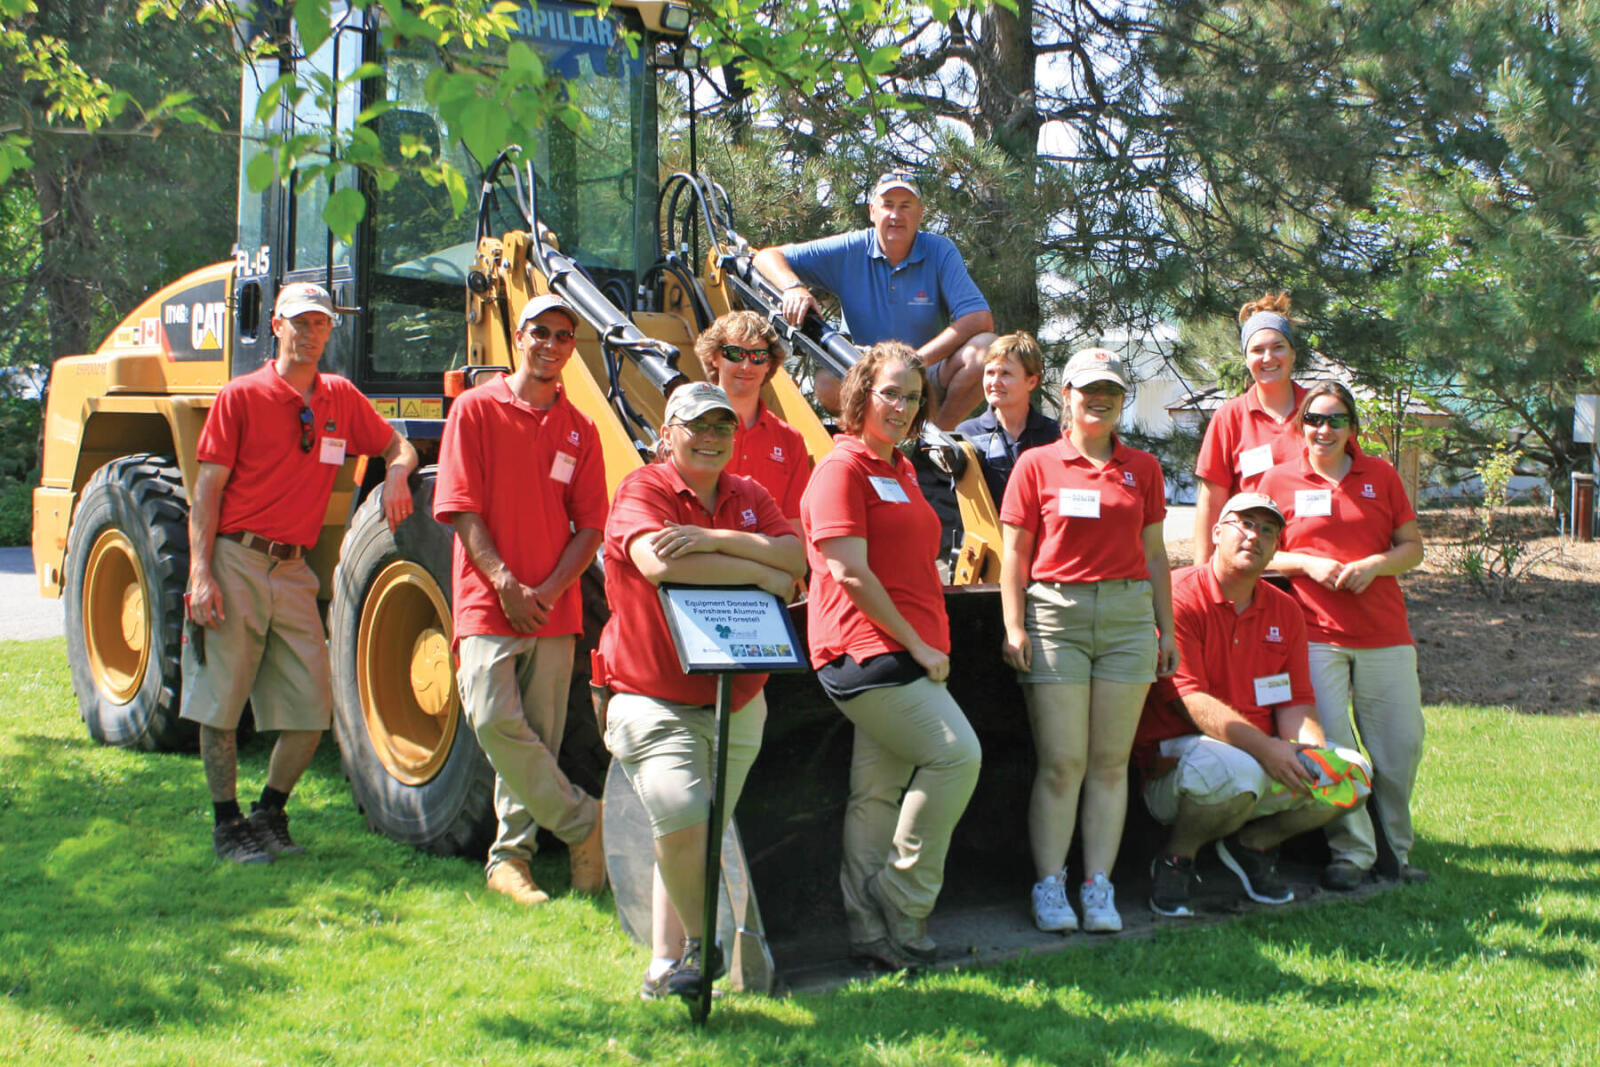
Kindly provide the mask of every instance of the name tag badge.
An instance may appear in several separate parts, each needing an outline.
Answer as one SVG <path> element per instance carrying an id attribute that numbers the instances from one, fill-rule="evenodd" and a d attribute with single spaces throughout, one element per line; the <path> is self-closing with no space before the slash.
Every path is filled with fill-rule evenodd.
<path id="1" fill-rule="evenodd" d="M 1297 517 L 1331 516 L 1331 490 L 1296 490 L 1294 508 Z"/>
<path id="2" fill-rule="evenodd" d="M 1100 505 L 1101 499 L 1099 490 L 1063 489 L 1058 496 L 1058 514 L 1062 516 L 1099 519 L 1100 515 Z"/>
<path id="3" fill-rule="evenodd" d="M 550 478 L 562 483 L 570 483 L 574 473 L 577 461 L 575 456 L 567 453 L 558 451 L 555 455 L 550 472 Z"/>
<path id="4" fill-rule="evenodd" d="M 319 459 L 322 464 L 342 465 L 346 457 L 346 442 L 343 438 L 323 437 L 320 442 L 320 452 Z"/>
<path id="5" fill-rule="evenodd" d="M 908 503 L 909 499 L 902 484 L 895 478 L 883 476 L 869 476 L 869 480 L 873 486 L 880 500 L 891 503 Z"/>
<path id="6" fill-rule="evenodd" d="M 1289 674 L 1286 672 L 1254 678 L 1255 701 L 1260 707 L 1269 707 L 1273 705 L 1286 703 L 1292 698 L 1292 688 Z"/>
<path id="7" fill-rule="evenodd" d="M 1249 477 L 1263 473 L 1274 466 L 1274 461 L 1271 444 L 1264 444 L 1244 451 L 1239 454 L 1239 467 L 1242 477 Z"/>

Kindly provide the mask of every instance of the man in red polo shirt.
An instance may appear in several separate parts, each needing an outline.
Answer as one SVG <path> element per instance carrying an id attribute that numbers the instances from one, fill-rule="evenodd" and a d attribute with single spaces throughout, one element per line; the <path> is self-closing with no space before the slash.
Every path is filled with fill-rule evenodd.
<path id="1" fill-rule="evenodd" d="M 280 289 L 271 323 L 278 344 L 275 360 L 223 387 L 207 417 L 197 449 L 198 469 L 189 517 L 190 569 L 187 603 L 192 636 L 183 653 L 183 718 L 200 723 L 200 748 L 215 815 L 214 852 L 221 859 L 244 863 L 270 863 L 276 855 L 302 853 L 289 835 L 285 803 L 331 721 L 331 689 L 326 637 L 316 603 L 320 580 L 302 557 L 321 535 L 334 480 L 348 455 L 381 455 L 388 464 L 382 498 L 391 529 L 412 513 L 407 479 L 419 463 L 415 450 L 391 428 L 353 384 L 317 368 L 337 315 L 332 299 L 321 286 L 295 282 Z M 247 820 L 237 804 L 236 728 L 246 699 L 250 700 L 257 729 L 279 731 L 269 762 L 266 786 Z"/>
<path id="2" fill-rule="evenodd" d="M 579 579 L 599 550 L 607 509 L 603 460 L 596 426 L 565 397 L 559 379 L 576 346 L 577 314 L 554 294 L 532 298 L 520 312 L 515 338 L 520 361 L 514 372 L 469 390 L 453 403 L 441 443 L 433 515 L 455 527 L 452 610 L 462 705 L 494 770 L 498 832 L 486 865 L 487 886 L 524 905 L 536 905 L 550 898 L 533 880 L 529 864 L 540 825 L 568 844 L 574 891 L 596 893 L 606 884 L 599 802 L 572 783 L 558 766 L 576 641 L 584 626 Z"/>
<path id="3" fill-rule="evenodd" d="M 1172 678 L 1158 680 L 1147 697 L 1134 745 L 1134 757 L 1144 776 L 1144 798 L 1155 819 L 1171 827 L 1168 840 L 1153 865 L 1152 910 L 1164 916 L 1192 916 L 1189 898 L 1195 855 L 1213 841 L 1220 859 L 1239 879 L 1247 895 L 1261 903 L 1282 904 L 1294 898 L 1276 870 L 1278 845 L 1294 835 L 1321 826 L 1347 810 L 1318 800 L 1311 789 L 1318 777 L 1301 757 L 1302 750 L 1326 748 L 1327 742 L 1315 710 L 1302 611 L 1290 596 L 1258 579 L 1274 553 L 1285 519 L 1270 496 L 1240 492 L 1227 501 L 1212 532 L 1213 554 L 1208 562 L 1176 571 L 1171 578 L 1180 667 Z M 1360 763 L 1357 754 L 1343 750 L 1341 756 Z"/>

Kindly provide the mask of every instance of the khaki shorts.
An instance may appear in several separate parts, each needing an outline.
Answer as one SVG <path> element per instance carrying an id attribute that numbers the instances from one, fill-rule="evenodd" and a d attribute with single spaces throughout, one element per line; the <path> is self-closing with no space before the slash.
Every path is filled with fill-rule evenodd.
<path id="1" fill-rule="evenodd" d="M 716 737 L 716 716 L 714 707 L 681 704 L 630 693 L 616 693 L 608 703 L 605 744 L 614 757 L 622 763 L 651 822 L 653 836 L 657 838 L 709 821 L 712 791 L 712 758 Z M 767 711 L 763 692 L 758 694 L 731 716 L 724 796 L 723 821 L 732 813 L 760 747 Z"/>
<path id="2" fill-rule="evenodd" d="M 182 656 L 183 692 L 182 718 L 222 730 L 236 729 L 247 698 L 251 703 L 256 727 L 261 730 L 324 731 L 331 722 L 331 683 L 326 635 L 317 606 L 319 579 L 304 559 L 280 561 L 219 536 L 214 543 L 211 572 L 222 593 L 224 620 L 205 632 L 206 665 L 196 662 L 192 643 L 185 643 Z"/>
<path id="3" fill-rule="evenodd" d="M 1026 590 L 1025 627 L 1032 644 L 1030 672 L 1017 674 L 1019 684 L 1060 684 L 1089 685 L 1094 678 L 1131 684 L 1154 683 L 1157 651 L 1152 589 L 1149 580 L 1120 580 L 1083 583 L 1031 582 Z"/>
<path id="4" fill-rule="evenodd" d="M 1297 798 L 1275 782 L 1255 758 L 1243 750 L 1205 735 L 1195 734 L 1166 739 L 1160 743 L 1160 756 L 1178 761 L 1175 768 L 1160 776 L 1146 781 L 1142 792 L 1149 811 L 1158 822 L 1169 825 L 1176 819 L 1180 797 L 1186 796 L 1200 804 L 1219 805 L 1245 793 L 1256 796 L 1257 803 L 1250 819 L 1321 803 L 1313 795 L 1305 794 Z M 1370 764 L 1353 751 L 1341 750 L 1341 754 L 1361 764 L 1370 773 Z"/>

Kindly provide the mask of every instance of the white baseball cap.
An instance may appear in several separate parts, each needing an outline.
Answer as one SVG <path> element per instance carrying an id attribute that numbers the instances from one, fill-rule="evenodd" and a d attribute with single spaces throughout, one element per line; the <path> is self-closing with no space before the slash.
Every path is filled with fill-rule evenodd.
<path id="1" fill-rule="evenodd" d="M 337 321 L 339 316 L 331 296 L 326 289 L 313 283 L 291 283 L 280 289 L 275 302 L 274 318 L 291 319 L 309 312 L 322 312 Z"/>

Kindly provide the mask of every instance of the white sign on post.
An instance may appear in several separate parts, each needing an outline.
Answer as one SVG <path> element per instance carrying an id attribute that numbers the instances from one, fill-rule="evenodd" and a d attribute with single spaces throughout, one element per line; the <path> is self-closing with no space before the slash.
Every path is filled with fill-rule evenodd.
<path id="1" fill-rule="evenodd" d="M 728 672 L 763 672 L 806 669 L 807 660 L 796 636 L 788 609 L 777 596 L 756 587 L 710 587 L 683 585 L 662 585 L 659 590 L 663 611 L 685 673 Z"/>

